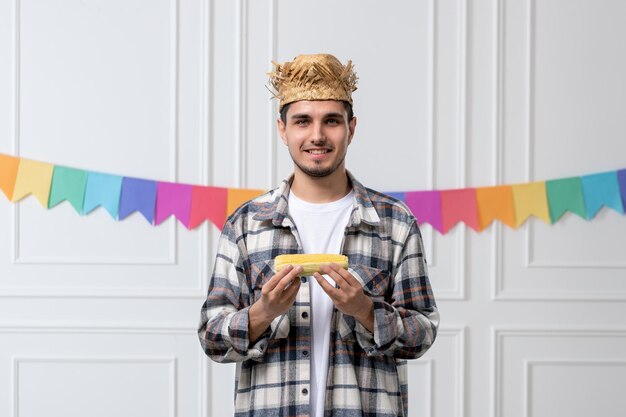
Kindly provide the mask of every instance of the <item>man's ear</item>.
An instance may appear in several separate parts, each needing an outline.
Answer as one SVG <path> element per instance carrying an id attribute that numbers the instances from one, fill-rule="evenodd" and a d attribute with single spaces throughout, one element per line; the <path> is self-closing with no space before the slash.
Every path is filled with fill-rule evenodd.
<path id="1" fill-rule="evenodd" d="M 278 132 L 284 144 L 287 145 L 286 128 L 286 127 L 285 123 L 283 123 L 282 119 L 278 118 L 277 120 L 277 124 Z"/>
<path id="2" fill-rule="evenodd" d="M 357 119 L 355 115 L 349 122 L 348 124 L 349 130 L 349 141 L 348 143 L 350 144 L 352 140 L 354 135 L 357 122 Z"/>

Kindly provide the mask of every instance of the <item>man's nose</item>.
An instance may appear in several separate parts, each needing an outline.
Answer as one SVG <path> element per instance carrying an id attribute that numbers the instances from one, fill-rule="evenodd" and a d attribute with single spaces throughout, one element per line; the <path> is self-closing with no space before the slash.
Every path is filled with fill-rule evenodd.
<path id="1" fill-rule="evenodd" d="M 312 127 L 311 140 L 313 143 L 317 143 L 322 142 L 326 140 L 323 128 L 323 124 L 320 122 L 313 122 Z"/>

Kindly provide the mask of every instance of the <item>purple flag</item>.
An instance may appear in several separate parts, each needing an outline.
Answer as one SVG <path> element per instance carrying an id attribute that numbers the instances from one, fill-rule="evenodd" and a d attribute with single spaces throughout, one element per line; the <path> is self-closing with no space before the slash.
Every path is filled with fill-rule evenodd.
<path id="1" fill-rule="evenodd" d="M 406 192 L 406 203 L 417 219 L 419 224 L 428 223 L 441 233 L 443 233 L 443 229 L 441 205 L 441 195 L 440 191 L 435 190 L 433 191 L 424 191 Z"/>
<path id="2" fill-rule="evenodd" d="M 617 171 L 617 173 L 622 202 L 624 208 L 626 209 L 626 169 L 622 169 L 622 170 Z"/>
<path id="3" fill-rule="evenodd" d="M 405 192 L 385 192 L 386 195 L 390 196 L 399 200 L 406 203 L 405 194 Z"/>
<path id="4" fill-rule="evenodd" d="M 167 219 L 170 215 L 174 215 L 187 228 L 189 228 L 190 213 L 191 209 L 192 185 L 167 182 L 158 182 L 158 188 L 156 202 L 156 217 L 155 224 L 158 225 Z"/>
<path id="5" fill-rule="evenodd" d="M 119 210 L 119 219 L 122 220 L 135 211 L 140 211 L 147 221 L 152 224 L 154 219 L 157 185 L 156 181 L 146 180 L 141 179 L 124 177 L 122 181 L 122 186 Z"/>

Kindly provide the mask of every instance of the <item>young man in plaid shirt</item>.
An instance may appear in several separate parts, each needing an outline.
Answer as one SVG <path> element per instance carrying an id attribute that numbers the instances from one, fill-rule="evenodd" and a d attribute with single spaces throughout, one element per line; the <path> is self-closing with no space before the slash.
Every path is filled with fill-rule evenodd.
<path id="1" fill-rule="evenodd" d="M 279 133 L 294 162 L 294 173 L 277 188 L 245 204 L 229 217 L 222 232 L 206 301 L 202 307 L 199 337 L 206 354 L 216 362 L 237 362 L 235 416 L 389 417 L 406 416 L 408 399 L 406 360 L 420 357 L 430 348 L 436 336 L 439 315 L 429 282 L 421 236 L 416 220 L 404 204 L 391 197 L 364 187 L 345 169 L 345 157 L 355 131 L 356 119 L 352 113 L 352 93 L 356 88 L 356 79 L 351 62 L 344 66 L 332 55 L 299 55 L 294 61 L 275 65 L 270 81 L 280 102 Z M 277 255 L 298 253 L 334 253 L 346 255 L 349 260 L 348 270 L 336 264 L 321 267 L 321 272 L 309 277 L 299 277 L 302 267 L 293 265 L 274 273 L 273 260 Z"/>

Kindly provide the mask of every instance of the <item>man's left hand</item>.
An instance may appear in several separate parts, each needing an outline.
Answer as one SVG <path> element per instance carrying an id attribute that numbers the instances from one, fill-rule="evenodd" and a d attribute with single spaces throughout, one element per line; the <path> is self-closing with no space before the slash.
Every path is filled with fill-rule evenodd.
<path id="1" fill-rule="evenodd" d="M 331 299 L 339 311 L 352 316 L 371 332 L 374 333 L 374 312 L 373 303 L 370 297 L 366 295 L 360 282 L 349 272 L 339 265 L 334 263 L 327 266 L 323 264 L 320 268 L 321 271 L 335 281 L 337 287 L 332 286 L 319 272 L 313 275 L 322 288 Z"/>

